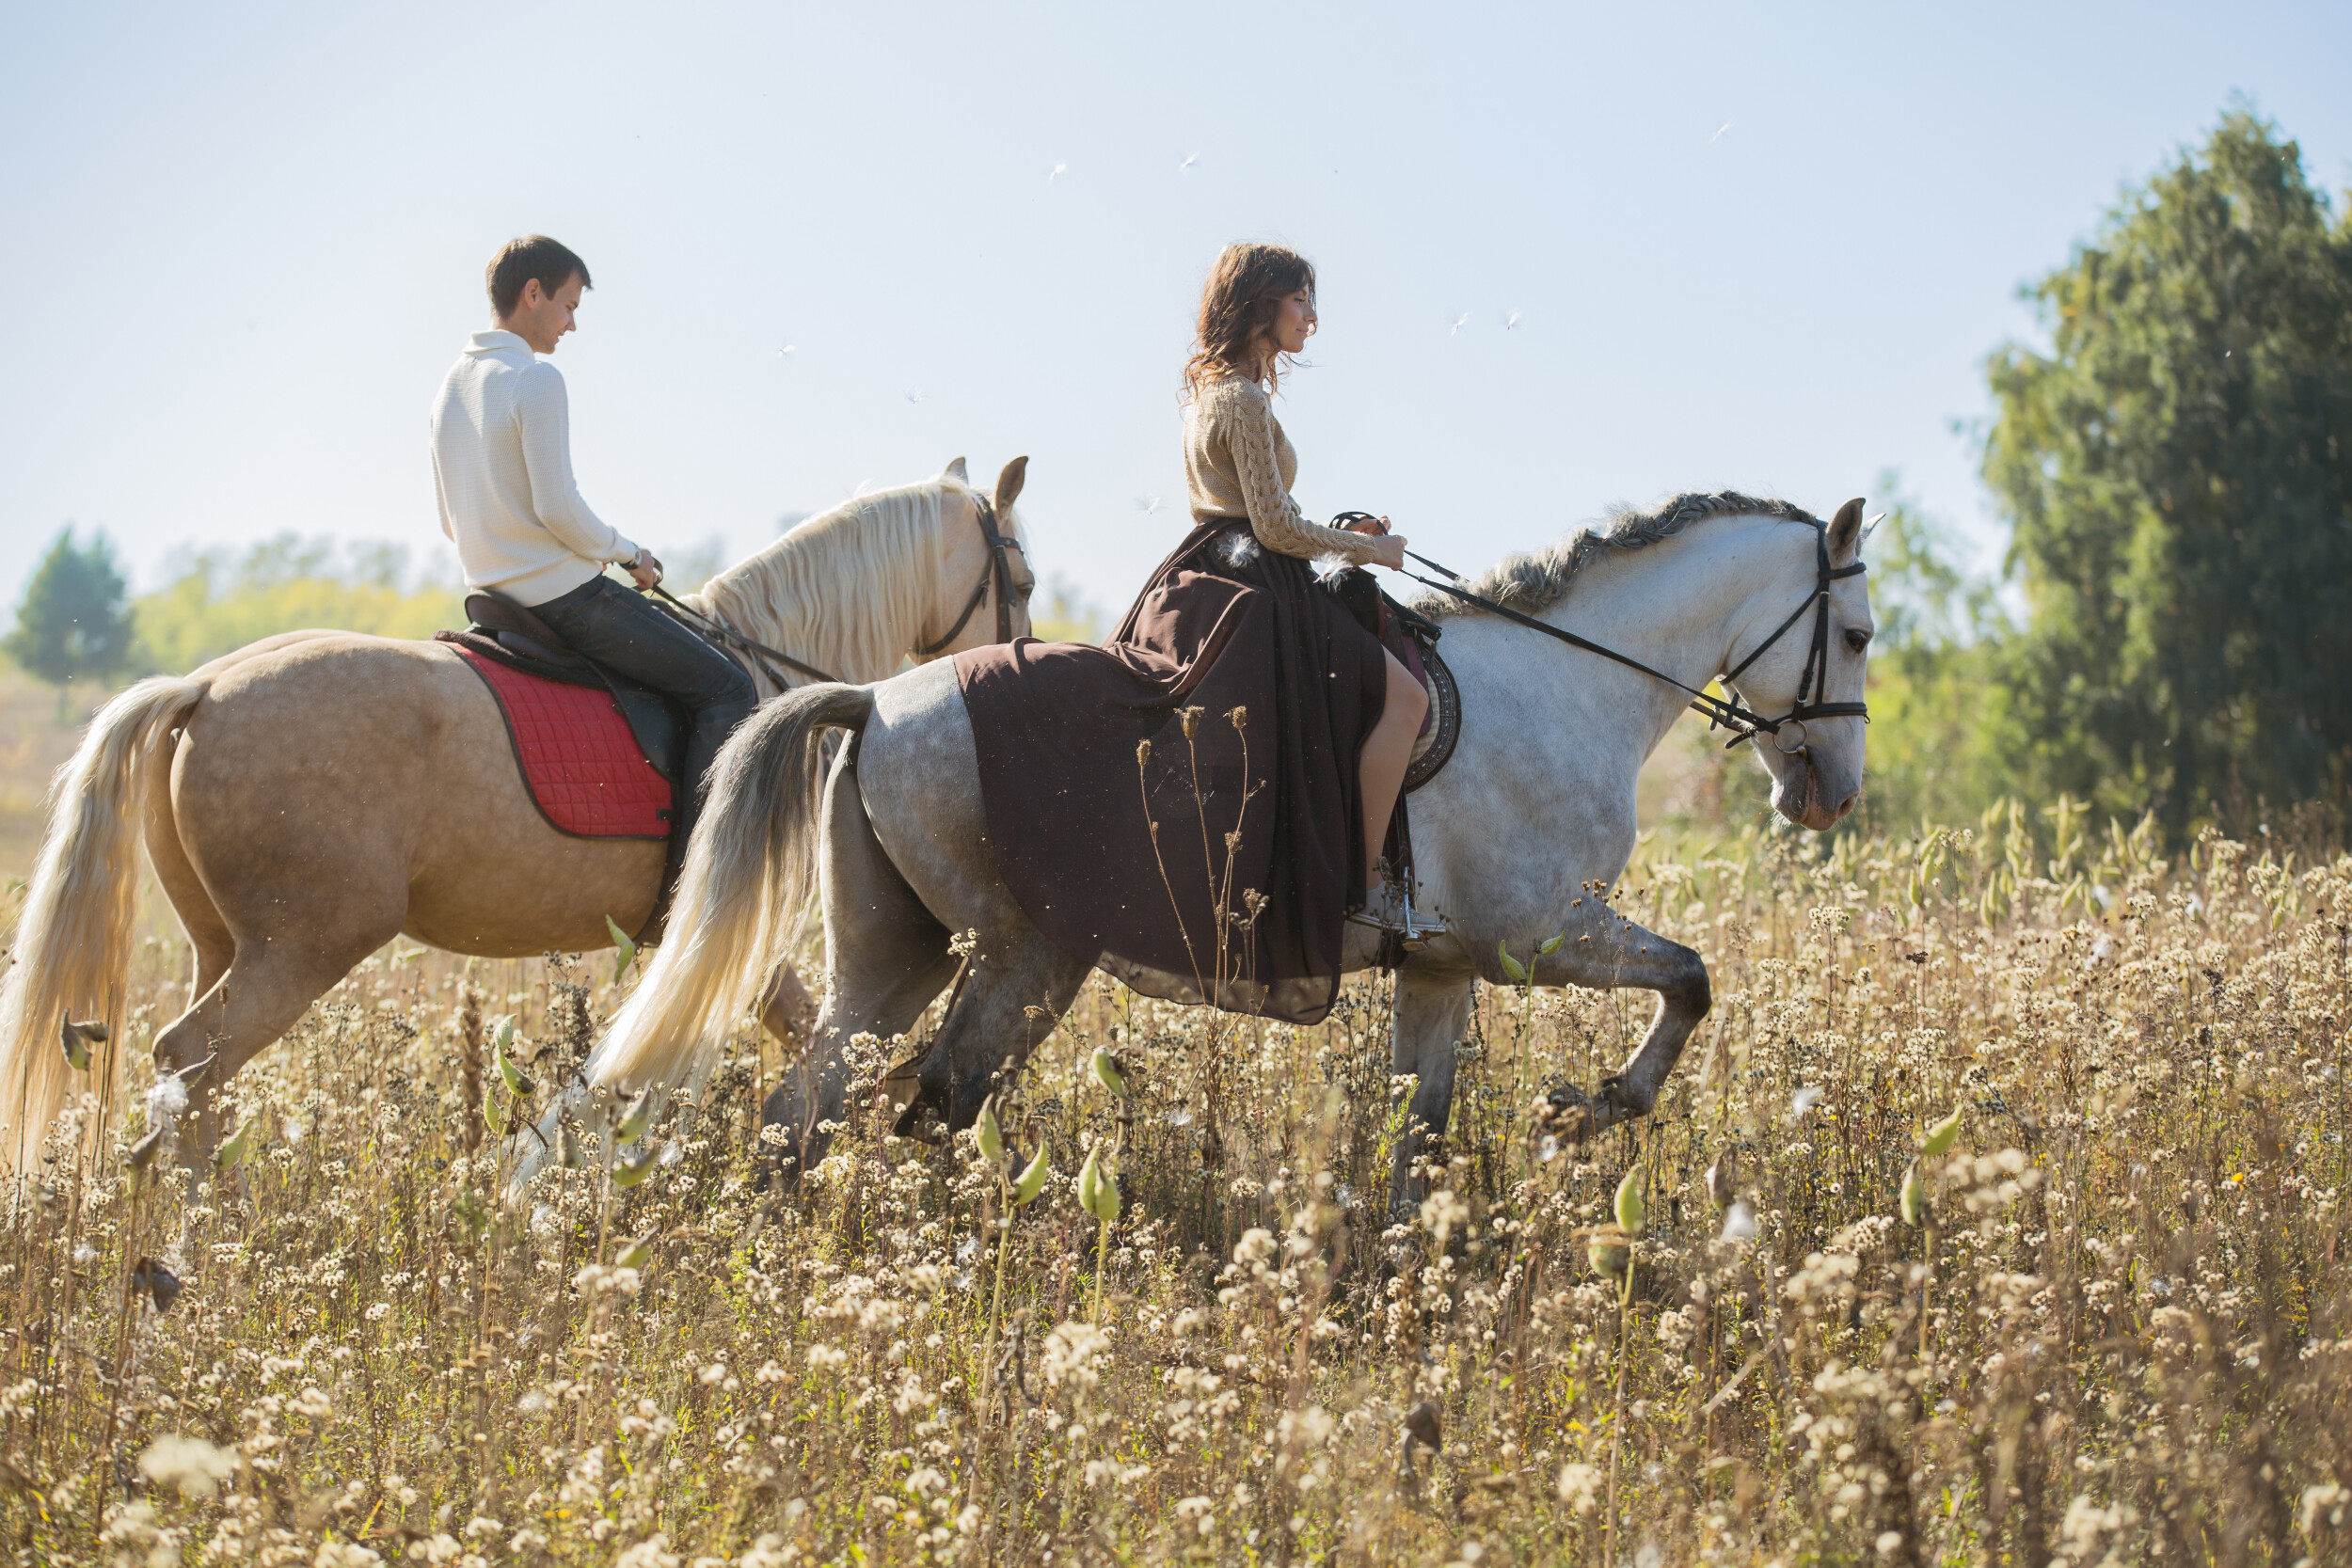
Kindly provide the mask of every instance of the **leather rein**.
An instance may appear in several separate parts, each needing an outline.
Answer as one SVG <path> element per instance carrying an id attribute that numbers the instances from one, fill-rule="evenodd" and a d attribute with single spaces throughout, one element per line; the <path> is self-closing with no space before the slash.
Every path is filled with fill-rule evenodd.
<path id="1" fill-rule="evenodd" d="M 976 517 L 990 556 L 971 599 L 945 637 L 916 651 L 925 657 L 941 651 L 959 636 L 986 597 L 993 581 L 997 589 L 997 641 L 1011 641 L 1011 577 L 1007 550 L 1022 548 L 1019 539 L 997 531 L 993 502 L 974 493 Z M 771 659 L 817 681 L 837 682 L 839 677 L 745 636 L 712 617 L 694 611 L 658 583 L 649 592 L 660 598 L 673 614 L 703 634 L 739 651 L 759 667 L 778 688 L 789 688 L 793 683 L 766 661 Z"/>
<path id="2" fill-rule="evenodd" d="M 1808 695 L 1826 695 L 1830 590 L 1836 580 L 1861 575 L 1867 567 L 1858 560 L 1844 566 L 1832 566 L 1826 542 L 1827 526 L 1816 517 L 1817 589 L 1734 668 L 1720 677 L 1730 700 L 1690 686 L 1630 657 L 1456 586 L 1468 579 L 1438 562 L 1407 549 L 1406 555 L 1452 580 L 1442 580 L 1408 571 L 1404 575 L 1473 607 L 1653 677 L 1691 696 L 1692 708 L 1708 717 L 1710 730 L 1720 725 L 1737 732 L 1725 749 L 1766 733 L 1778 738 L 1785 726 L 1795 725 L 1799 737 L 1797 746 L 1778 746 L 1787 754 L 1804 751 L 1804 725 L 1811 720 L 1849 717 L 1867 718 L 1867 703 L 1807 702 Z M 1732 683 L 1796 625 L 1809 608 L 1815 614 L 1807 657 L 1790 711 L 1772 719 L 1745 706 Z M 1344 523 L 1368 515 L 1344 512 L 1334 523 Z"/>
<path id="3" fill-rule="evenodd" d="M 993 502 L 975 492 L 975 516 L 989 555 L 974 593 L 953 626 L 937 641 L 917 650 L 917 654 L 927 657 L 944 650 L 961 635 L 977 609 L 987 599 L 992 583 L 996 587 L 996 641 L 1011 641 L 1011 578 L 1008 550 L 1023 548 L 1018 538 L 998 532 Z"/>

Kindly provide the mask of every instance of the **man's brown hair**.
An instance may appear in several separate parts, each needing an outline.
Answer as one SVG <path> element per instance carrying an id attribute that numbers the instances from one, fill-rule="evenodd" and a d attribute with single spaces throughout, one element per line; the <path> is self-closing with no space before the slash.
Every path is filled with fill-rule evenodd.
<path id="1" fill-rule="evenodd" d="M 485 274 L 487 290 L 497 316 L 502 318 L 512 313 L 520 300 L 526 282 L 536 277 L 545 293 L 551 294 L 577 274 L 584 287 L 594 287 L 586 266 L 576 254 L 561 243 L 542 234 L 511 239 L 493 256 Z"/>
<path id="2" fill-rule="evenodd" d="M 1204 284 L 1194 352 L 1184 374 L 1188 389 L 1196 395 L 1218 379 L 1233 374 L 1263 382 L 1270 391 L 1278 380 L 1284 355 L 1275 353 L 1266 340 L 1282 300 L 1302 289 L 1311 296 L 1317 285 L 1313 266 L 1288 247 L 1260 244 L 1235 244 L 1222 251 Z"/>

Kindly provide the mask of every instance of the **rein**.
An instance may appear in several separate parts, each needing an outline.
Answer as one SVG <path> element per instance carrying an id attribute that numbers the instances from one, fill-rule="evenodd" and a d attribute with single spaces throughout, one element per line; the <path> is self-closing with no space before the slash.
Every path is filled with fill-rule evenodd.
<path id="1" fill-rule="evenodd" d="M 648 592 L 660 599 L 673 615 L 727 645 L 734 646 L 761 666 L 763 672 L 779 689 L 788 689 L 792 683 L 765 661 L 771 658 L 813 679 L 832 683 L 838 679 L 817 668 L 742 635 L 714 618 L 700 613 L 689 608 L 658 582 Z"/>
<path id="2" fill-rule="evenodd" d="M 998 643 L 1011 641 L 1011 579 L 1008 549 L 1022 547 L 1017 538 L 997 531 L 993 502 L 975 492 L 976 519 L 989 554 L 977 587 L 959 618 L 941 639 L 915 651 L 926 657 L 946 648 L 960 636 L 977 609 L 987 599 L 992 582 L 996 586 L 996 625 Z"/>
<path id="3" fill-rule="evenodd" d="M 1719 725 L 1737 732 L 1725 749 L 1767 733 L 1777 737 L 1784 727 L 1794 723 L 1801 736 L 1808 720 L 1867 716 L 1867 703 L 1807 703 L 1808 694 L 1826 694 L 1829 594 L 1833 581 L 1863 574 L 1867 567 L 1858 560 L 1843 567 L 1832 566 L 1826 544 L 1826 524 L 1811 519 L 1817 534 L 1817 587 L 1815 593 L 1799 606 L 1739 664 L 1720 678 L 1726 689 L 1811 609 L 1816 612 L 1810 645 L 1791 709 L 1780 718 L 1769 718 L 1744 706 L 1735 689 L 1729 701 L 1682 682 L 1634 658 L 1454 585 L 1469 580 L 1440 563 L 1409 550 L 1404 553 L 1452 581 L 1441 580 L 1408 571 L 1403 575 L 1473 607 L 1650 676 L 1692 696 L 1691 707 L 1709 718 L 1709 730 Z M 1342 514 L 1343 522 L 1364 515 Z"/>

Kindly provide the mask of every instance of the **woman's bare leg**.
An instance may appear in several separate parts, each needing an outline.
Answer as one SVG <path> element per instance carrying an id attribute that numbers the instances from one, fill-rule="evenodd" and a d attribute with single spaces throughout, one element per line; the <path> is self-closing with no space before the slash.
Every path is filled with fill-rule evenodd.
<path id="1" fill-rule="evenodd" d="M 1359 787 L 1363 816 L 1364 862 L 1361 869 L 1365 892 L 1374 891 L 1375 868 L 1427 706 L 1427 694 L 1395 657 L 1383 651 L 1388 681 L 1382 717 L 1363 746 L 1359 762 Z"/>

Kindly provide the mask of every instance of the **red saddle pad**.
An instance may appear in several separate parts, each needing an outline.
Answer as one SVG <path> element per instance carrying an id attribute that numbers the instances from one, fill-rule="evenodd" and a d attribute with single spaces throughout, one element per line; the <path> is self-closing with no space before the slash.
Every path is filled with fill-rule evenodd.
<path id="1" fill-rule="evenodd" d="M 456 651 L 490 689 L 501 708 L 523 778 L 543 815 L 558 830 L 575 836 L 662 839 L 669 837 L 674 800 L 673 784 L 644 756 L 625 717 L 606 690 L 557 683 L 510 668 L 459 647 Z"/>

